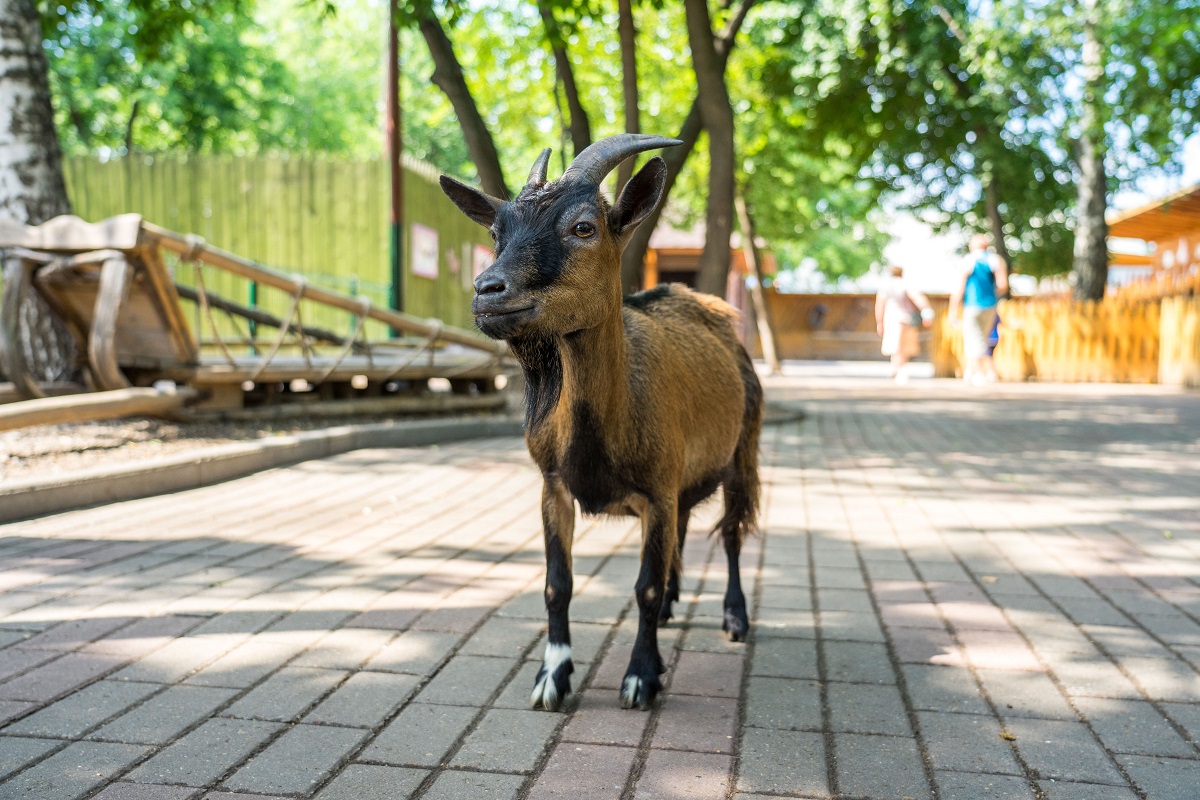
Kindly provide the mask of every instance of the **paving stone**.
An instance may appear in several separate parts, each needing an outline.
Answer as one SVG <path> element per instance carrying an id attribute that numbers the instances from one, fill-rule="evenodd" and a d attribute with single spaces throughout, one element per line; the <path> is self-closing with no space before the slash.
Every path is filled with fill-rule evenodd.
<path id="1" fill-rule="evenodd" d="M 465 641 L 460 651 L 463 655 L 477 655 L 501 657 L 517 657 L 523 654 L 541 634 L 542 626 L 534 621 L 496 616 L 490 619 Z M 573 629 L 572 642 L 577 638 Z"/>
<path id="2" fill-rule="evenodd" d="M 157 684 L 139 684 L 116 681 L 99 681 L 17 722 L 5 729 L 5 734 L 19 734 L 52 737 L 68 739 L 77 738 L 88 729 L 96 726 L 161 689 Z"/>
<path id="3" fill-rule="evenodd" d="M 888 656 L 886 647 L 880 644 L 829 641 L 824 644 L 827 680 L 855 683 L 893 684 L 896 682 L 895 674 Z"/>
<path id="4" fill-rule="evenodd" d="M 0 787 L 0 797 L 35 800 L 72 800 L 82 797 L 103 784 L 143 756 L 149 749 L 132 745 L 90 742 L 76 742 L 11 778 Z"/>
<path id="5" fill-rule="evenodd" d="M 680 654 L 672 671 L 670 681 L 670 691 L 675 694 L 692 694 L 707 697 L 719 697 L 736 698 L 740 693 L 742 676 L 745 660 L 743 655 L 685 651 Z"/>
<path id="6" fill-rule="evenodd" d="M 578 703 L 570 714 L 570 718 L 560 737 L 563 742 L 573 742 L 636 747 L 640 745 L 645 727 L 650 718 L 650 714 L 632 713 L 619 707 L 609 691 L 590 688 L 580 695 Z"/>
<path id="7" fill-rule="evenodd" d="M 1172 703 L 1163 703 L 1162 707 L 1170 718 L 1187 731 L 1190 742 L 1200 744 L 1200 705 L 1192 705 Z"/>
<path id="8" fill-rule="evenodd" d="M 885 643 L 887 640 L 877 618 L 873 612 L 865 612 L 834 610 L 833 611 L 822 609 L 818 615 L 818 623 L 823 637 L 830 640 Z"/>
<path id="9" fill-rule="evenodd" d="M 296 643 L 268 639 L 262 640 L 255 638 L 238 647 L 187 678 L 188 685 L 198 685 L 241 688 L 248 688 L 277 669 L 303 649 Z"/>
<path id="10" fill-rule="evenodd" d="M 1046 800 L 1134 800 L 1137 796 L 1131 789 L 1120 786 L 1056 781 L 1041 781 L 1039 785 L 1045 796 Z"/>
<path id="11" fill-rule="evenodd" d="M 61 657 L 37 667 L 0 685 L 0 700 L 20 700 L 45 703 L 87 684 L 120 665 L 121 661 L 115 657 L 107 655 L 70 652 Z"/>
<path id="12" fill-rule="evenodd" d="M 830 722 L 832 730 L 841 732 L 874 733 L 907 736 L 912 735 L 905 708 L 898 689 L 891 685 L 866 685 L 831 683 L 828 687 L 828 701 L 830 709 Z"/>
<path id="13" fill-rule="evenodd" d="M 1073 781 L 1090 781 L 1124 786 L 1124 781 L 1085 726 L 1080 722 L 1037 719 L 1012 719 L 1007 722 L 1008 731 L 1016 737 L 1015 742 L 1021 757 L 1038 778 Z"/>
<path id="14" fill-rule="evenodd" d="M 532 770 L 540 760 L 547 744 L 563 720 L 561 715 L 532 710 L 522 711 L 506 709 L 494 709 L 486 713 L 476 728 L 465 740 L 452 762 L 454 767 L 506 772 L 527 772 Z"/>
<path id="15" fill-rule="evenodd" d="M 818 587 L 846 589 L 855 589 L 866 590 L 866 585 L 862 574 L 859 568 L 823 567 L 814 570 L 815 582 Z"/>
<path id="16" fill-rule="evenodd" d="M 1113 752 L 1163 756 L 1192 757 L 1196 755 L 1196 750 L 1180 736 L 1154 707 L 1144 701 L 1089 698 L 1076 698 L 1075 705 L 1107 749 Z"/>
<path id="17" fill-rule="evenodd" d="M 612 747 L 584 744 L 565 744 L 557 746 L 527 796 L 531 800 L 545 800 L 549 798 L 563 798 L 597 800 L 618 800 L 621 796 L 637 752 L 635 748 Z"/>
<path id="18" fill-rule="evenodd" d="M 13 675 L 19 674 L 60 656 L 59 652 L 55 651 L 35 650 L 28 650 L 18 647 L 9 647 L 0 651 L 0 680 L 6 679 Z"/>
<path id="19" fill-rule="evenodd" d="M 759 610 L 752 624 L 763 632 L 774 636 L 812 639 L 816 637 L 816 619 L 813 611 L 808 610 L 777 608 L 766 607 Z"/>
<path id="20" fill-rule="evenodd" d="M 906 694 L 915 709 L 964 713 L 986 714 L 990 711 L 970 672 L 965 668 L 943 666 L 903 665 L 902 670 L 906 686 Z"/>
<path id="21" fill-rule="evenodd" d="M 134 617 L 120 617 L 110 618 L 102 617 L 66 621 L 54 626 L 22 642 L 20 648 L 25 649 L 73 650 L 101 638 L 135 621 Z"/>
<path id="22" fill-rule="evenodd" d="M 373 728 L 384 721 L 390 714 L 407 700 L 415 690 L 420 680 L 417 676 L 376 672 L 357 672 L 303 718 L 307 722 Z"/>
<path id="23" fill-rule="evenodd" d="M 307 794 L 367 737 L 367 731 L 301 724 L 292 727 L 225 781 L 225 786 L 235 791 L 254 792 L 266 794 Z"/>
<path id="24" fill-rule="evenodd" d="M 736 698 L 703 697 L 682 695 L 671 693 L 663 701 L 651 747 L 725 754 L 732 753 L 737 731 L 738 704 Z"/>
<path id="25" fill-rule="evenodd" d="M 370 659 L 376 656 L 394 638 L 391 632 L 365 628 L 342 628 L 332 631 L 290 662 L 288 667 L 305 667 L 347 671 L 359 669 Z"/>
<path id="26" fill-rule="evenodd" d="M 750 666 L 751 674 L 774 677 L 818 679 L 819 675 L 817 667 L 816 644 L 813 640 L 790 639 L 756 634 L 753 653 Z"/>
<path id="27" fill-rule="evenodd" d="M 915 800 L 928 800 L 932 795 L 915 742 L 908 738 L 852 734 L 837 734 L 835 739 L 838 786 L 841 794 L 857 797 L 909 797 Z"/>
<path id="28" fill-rule="evenodd" d="M 442 669 L 421 691 L 417 698 L 419 702 L 465 705 L 483 705 L 505 680 L 518 663 L 515 659 L 475 656 L 454 656 Z"/>
<path id="29" fill-rule="evenodd" d="M 1002 729 L 998 722 L 990 716 L 970 714 L 958 714 L 919 712 L 917 721 L 934 769 L 1021 775 L 1022 771 L 1013 755 L 1010 743 L 1001 737 Z"/>
<path id="30" fill-rule="evenodd" d="M 140 783 L 168 783 L 201 786 L 211 783 L 256 750 L 266 741 L 285 728 L 280 724 L 262 721 L 223 719 L 210 719 L 196 729 L 157 753 L 131 773 L 128 779 Z"/>
<path id="31" fill-rule="evenodd" d="M 428 774 L 426 770 L 362 764 L 350 764 L 331 782 L 316 795 L 316 800 L 402 800 L 411 796 L 425 779 Z"/>
<path id="32" fill-rule="evenodd" d="M 1197 762 L 1196 758 L 1186 759 L 1162 758 L 1128 755 L 1120 755 L 1116 758 L 1129 774 L 1136 785 L 1154 800 L 1194 800 L 1197 793 Z"/>
<path id="33" fill-rule="evenodd" d="M 821 696 L 820 685 L 817 681 L 795 680 L 755 676 L 750 679 L 746 695 L 745 725 L 752 727 L 793 730 L 820 730 L 822 725 Z"/>
<path id="34" fill-rule="evenodd" d="M 446 770 L 440 774 L 426 793 L 422 796 L 422 800 L 502 800 L 516 800 L 525 777 L 514 775 Z"/>
<path id="35" fill-rule="evenodd" d="M 965 661 L 960 654 L 958 645 L 950 634 L 942 628 L 889 627 L 888 630 L 897 660 L 903 663 L 928 664 L 961 664 Z"/>
<path id="36" fill-rule="evenodd" d="M 455 744 L 477 714 L 477 709 L 471 707 L 436 705 L 414 702 L 405 707 L 400 713 L 359 756 L 360 760 L 395 765 L 438 766 L 448 750 Z M 414 738 L 413 731 L 421 731 L 421 736 Z"/>
<path id="37" fill-rule="evenodd" d="M 826 770 L 824 741 L 819 733 L 754 729 L 749 728 L 743 731 L 737 788 L 741 792 L 762 792 L 774 794 L 799 794 L 824 798 L 830 796 Z"/>
<path id="38" fill-rule="evenodd" d="M 93 800 L 193 800 L 201 794 L 202 790 L 197 788 L 120 782 L 110 785 L 93 797 Z"/>
<path id="39" fill-rule="evenodd" d="M 1040 673 L 1002 670 L 976 670 L 985 689 L 1002 717 L 1029 717 L 1059 719 L 1075 719 L 1075 714 L 1046 674 Z"/>
<path id="40" fill-rule="evenodd" d="M 237 690 L 216 688 L 184 686 L 173 686 L 92 733 L 89 738 L 132 743 L 165 744 L 173 740 L 182 732 L 211 714 L 235 695 Z"/>
<path id="41" fill-rule="evenodd" d="M 34 738 L 10 737 L 6 736 L 0 739 L 0 747 L 3 751 L 5 757 L 0 760 L 0 780 L 25 766 L 41 758 L 47 753 L 63 745 L 61 741 Z"/>
<path id="42" fill-rule="evenodd" d="M 399 672 L 421 675 L 430 675 L 449 656 L 453 649 L 463 638 L 457 634 L 423 631 L 405 631 L 388 644 L 366 663 L 366 668 L 374 671 Z"/>
<path id="43" fill-rule="evenodd" d="M 251 719 L 260 719 L 285 722 L 294 720 L 336 686 L 348 674 L 342 671 L 293 667 L 285 667 L 254 688 L 222 713 L 223 716 Z"/>
<path id="44" fill-rule="evenodd" d="M 937 771 L 934 778 L 941 800 L 1035 800 L 1035 794 L 1025 779 L 1008 775 L 1001 775 Z"/>
<path id="45" fill-rule="evenodd" d="M 653 750 L 649 755 L 634 790 L 634 800 L 723 800 L 727 797 L 732 760 L 731 756 L 702 753 Z"/>
<path id="46" fill-rule="evenodd" d="M 772 608 L 802 610 L 812 610 L 811 590 L 806 586 L 777 585 L 768 583 L 764 585 L 760 600 L 760 608 Z"/>

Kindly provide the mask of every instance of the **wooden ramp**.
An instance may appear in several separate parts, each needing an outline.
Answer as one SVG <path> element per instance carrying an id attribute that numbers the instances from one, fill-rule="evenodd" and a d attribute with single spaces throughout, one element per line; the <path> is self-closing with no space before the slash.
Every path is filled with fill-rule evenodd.
<path id="1" fill-rule="evenodd" d="M 58 217 L 38 227 L 0 220 L 0 250 L 3 254 L 3 295 L 0 310 L 0 367 L 12 383 L 6 392 L 15 398 L 30 399 L 63 393 L 62 385 L 46 385 L 34 368 L 27 315 L 29 295 L 36 294 L 71 333 L 83 382 L 80 391 L 113 391 L 167 381 L 194 388 L 197 408 L 226 410 L 296 400 L 371 398 L 379 409 L 380 399 L 391 393 L 405 394 L 398 407 L 411 408 L 413 395 L 428 391 L 429 379 L 444 378 L 459 395 L 494 395 L 477 405 L 497 405 L 496 378 L 509 367 L 506 346 L 473 333 L 370 304 L 368 300 L 334 292 L 210 246 L 200 236 L 175 234 L 129 213 L 92 224 L 72 216 Z M 206 287 L 231 281 L 251 282 L 256 291 L 284 293 L 289 312 L 282 315 L 222 297 Z M 302 309 L 315 306 L 343 311 L 353 321 L 349 335 L 304 323 Z M 385 325 L 396 338 L 372 342 L 364 335 L 368 320 Z"/>

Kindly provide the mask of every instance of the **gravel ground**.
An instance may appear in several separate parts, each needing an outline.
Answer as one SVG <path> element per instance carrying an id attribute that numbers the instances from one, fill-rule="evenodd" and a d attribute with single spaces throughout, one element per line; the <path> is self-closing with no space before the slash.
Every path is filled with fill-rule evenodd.
<path id="1" fill-rule="evenodd" d="M 0 433 L 0 481 L 58 475 L 96 467 L 148 461 L 165 456 L 232 442 L 243 442 L 304 431 L 336 427 L 351 423 L 359 424 L 395 420 L 395 416 L 356 416 L 344 418 L 307 418 L 270 422 L 212 422 L 179 423 L 150 418 L 130 418 L 101 422 L 38 426 Z"/>

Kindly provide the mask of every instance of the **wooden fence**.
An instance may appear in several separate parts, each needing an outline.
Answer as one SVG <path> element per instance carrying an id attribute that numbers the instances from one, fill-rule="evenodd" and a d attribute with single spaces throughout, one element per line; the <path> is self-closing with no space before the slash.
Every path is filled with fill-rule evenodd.
<path id="1" fill-rule="evenodd" d="M 1109 382 L 1152 383 L 1160 380 L 1160 347 L 1162 324 L 1159 301 L 1126 302 L 1110 299 L 1098 302 L 1076 302 L 1056 299 L 1007 301 L 1000 304 L 1000 335 L 994 358 L 998 375 L 1005 380 L 1043 380 L 1073 382 Z M 933 345 L 935 372 L 939 377 L 953 377 L 962 375 L 962 335 L 958 324 L 943 316 L 936 323 Z"/>
<path id="2" fill-rule="evenodd" d="M 173 155 L 139 155 L 103 162 L 87 157 L 68 158 L 64 166 L 74 213 L 90 221 L 132 211 L 167 229 L 200 235 L 214 245 L 274 268 L 300 275 L 310 283 L 368 298 L 373 304 L 388 307 L 392 288 L 389 246 L 387 167 L 383 161 L 349 161 L 318 157 L 269 157 L 193 156 Z M 485 231 L 456 210 L 437 185 L 435 169 L 419 162 L 405 161 L 404 311 L 422 317 L 436 317 L 451 325 L 471 327 L 470 304 L 474 264 L 481 263 L 491 246 Z M 285 294 L 265 291 L 245 279 L 214 275 L 208 289 L 232 301 L 285 316 L 292 299 Z M 306 309 L 305 322 L 350 334 L 354 317 L 320 308 Z M 170 263 L 180 283 L 195 285 L 192 268 Z M 203 339 L 208 325 L 197 312 L 192 323 Z M 372 339 L 384 336 L 385 327 L 371 322 L 367 332 Z"/>
<path id="3" fill-rule="evenodd" d="M 1200 388 L 1200 296 L 1182 296 L 1163 299 L 1161 304 L 1159 382 Z"/>

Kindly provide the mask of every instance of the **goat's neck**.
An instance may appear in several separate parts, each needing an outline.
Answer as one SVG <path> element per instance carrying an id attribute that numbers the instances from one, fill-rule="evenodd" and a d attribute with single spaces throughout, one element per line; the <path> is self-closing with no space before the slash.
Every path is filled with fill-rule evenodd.
<path id="1" fill-rule="evenodd" d="M 599 325 L 559 338 L 558 345 L 563 371 L 563 385 L 556 413 L 564 422 L 570 418 L 575 404 L 587 404 L 595 414 L 604 433 L 623 430 L 629 413 L 630 395 L 627 344 L 622 317 L 619 311 Z"/>

